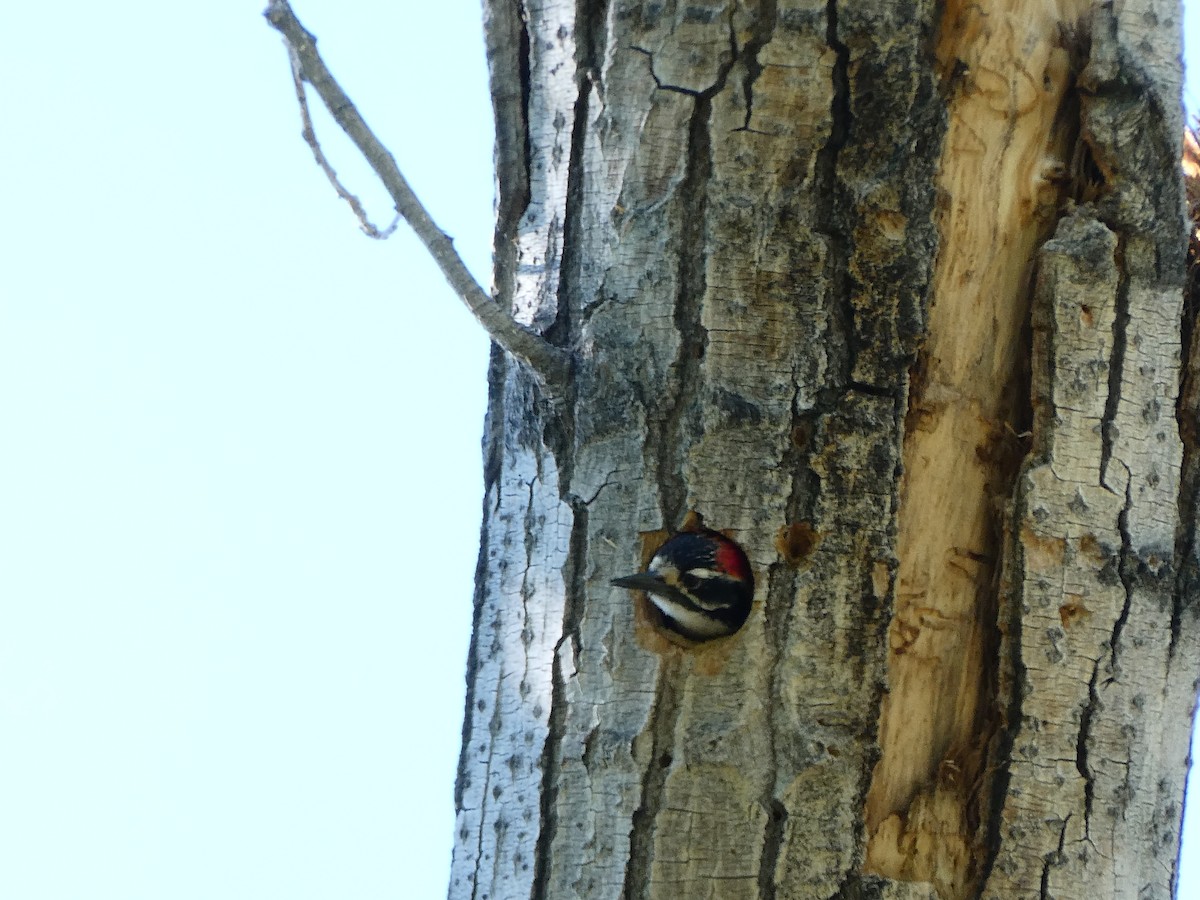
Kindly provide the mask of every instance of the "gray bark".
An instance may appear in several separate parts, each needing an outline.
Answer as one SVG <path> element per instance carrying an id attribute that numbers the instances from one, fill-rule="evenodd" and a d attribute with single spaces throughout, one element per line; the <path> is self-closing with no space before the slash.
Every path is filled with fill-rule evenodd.
<path id="1" fill-rule="evenodd" d="M 486 0 L 485 21 L 497 122 L 498 208 L 495 289 L 519 319 L 574 355 L 572 380 L 549 394 L 513 359 L 494 351 L 485 449 L 485 497 L 450 897 L 455 898 L 1170 896 L 1177 856 L 1189 731 L 1200 663 L 1194 446 L 1180 438 L 1196 402 L 1180 396 L 1184 231 L 1179 173 L 1179 8 L 1167 2 L 1132 0 L 1119 10 L 1084 3 L 758 2 L 647 3 Z M 741 542 L 756 569 L 755 612 L 736 636 L 688 650 L 667 641 L 613 577 L 634 571 L 691 510 Z"/>

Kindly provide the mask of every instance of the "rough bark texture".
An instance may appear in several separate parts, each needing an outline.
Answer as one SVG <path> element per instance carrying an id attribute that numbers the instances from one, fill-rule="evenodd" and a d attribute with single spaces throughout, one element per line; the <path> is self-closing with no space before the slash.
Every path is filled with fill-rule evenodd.
<path id="1" fill-rule="evenodd" d="M 487 0 L 485 13 L 498 131 L 497 291 L 521 319 L 576 356 L 573 380 L 562 396 L 545 397 L 521 367 L 495 353 L 485 448 L 486 492 L 450 897 L 517 898 L 1168 896 L 1171 892 L 1200 647 L 1197 611 L 1196 463 L 1187 428 L 1195 402 L 1179 396 L 1184 239 L 1179 157 L 1179 9 L 1153 0 L 1111 8 L 1074 2 L 631 2 Z M 692 509 L 743 544 L 758 575 L 755 613 L 737 636 L 687 651 L 664 639 L 634 601 L 608 580 L 636 569 Z"/>

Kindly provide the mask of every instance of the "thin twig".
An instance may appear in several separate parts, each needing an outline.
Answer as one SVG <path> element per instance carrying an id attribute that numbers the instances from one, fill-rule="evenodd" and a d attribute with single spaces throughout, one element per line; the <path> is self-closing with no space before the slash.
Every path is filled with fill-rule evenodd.
<path id="1" fill-rule="evenodd" d="M 296 96 L 302 120 L 302 137 L 310 148 L 318 165 L 326 175 L 339 197 L 347 202 L 359 221 L 361 230 L 370 237 L 380 240 L 388 238 L 397 229 L 401 216 L 397 213 L 390 226 L 382 231 L 371 222 L 359 198 L 344 187 L 325 155 L 316 136 L 308 105 L 301 62 L 294 48 L 288 47 Z"/>
<path id="2" fill-rule="evenodd" d="M 397 211 L 409 224 L 438 264 L 451 286 L 496 343 L 529 365 L 552 388 L 560 388 L 567 383 L 570 371 L 570 355 L 519 323 L 477 283 L 454 248 L 451 239 L 437 226 L 411 189 L 390 153 L 375 136 L 348 97 L 334 79 L 316 50 L 316 38 L 302 26 L 285 0 L 270 0 L 265 16 L 270 24 L 282 34 L 289 49 L 299 61 L 303 79 L 313 86 L 335 120 L 355 144 L 379 177 L 395 203 Z"/>

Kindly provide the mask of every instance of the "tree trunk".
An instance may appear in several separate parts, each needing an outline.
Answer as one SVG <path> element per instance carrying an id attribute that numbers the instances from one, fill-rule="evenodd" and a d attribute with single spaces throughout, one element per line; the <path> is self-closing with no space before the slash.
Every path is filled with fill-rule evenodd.
<path id="1" fill-rule="evenodd" d="M 1194 387 L 1180 397 L 1185 236 L 1180 175 L 1180 11 L 1175 1 L 1131 0 L 1116 7 L 1077 1 L 668 2 L 485 0 L 485 17 L 497 124 L 497 291 L 523 321 L 575 355 L 571 384 L 543 387 L 520 364 L 495 351 L 485 446 L 486 488 L 450 897 L 454 898 L 1167 897 L 1172 893 L 1200 650 Z M 639 599 L 609 582 L 638 568 L 691 510 L 739 541 L 751 558 L 758 586 L 753 614 L 736 636 L 685 649 L 661 635 Z"/>

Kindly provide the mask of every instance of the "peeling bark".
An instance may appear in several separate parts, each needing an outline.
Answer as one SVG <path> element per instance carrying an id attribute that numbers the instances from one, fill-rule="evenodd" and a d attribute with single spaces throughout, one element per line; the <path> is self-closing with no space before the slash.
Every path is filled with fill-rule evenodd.
<path id="1" fill-rule="evenodd" d="M 1178 423 L 1184 232 L 1178 171 L 1178 9 L 1149 0 L 1116 11 L 1083 3 L 753 2 L 634 3 L 488 0 L 484 7 L 498 128 L 497 294 L 526 323 L 575 356 L 570 392 L 549 398 L 511 358 L 494 354 L 485 449 L 486 494 L 460 776 L 451 898 L 891 897 L 1170 896 L 1178 838 L 1189 719 L 1197 675 L 1195 477 L 1186 478 Z M 754 565 L 759 594 L 749 621 L 736 636 L 687 650 L 670 643 L 610 579 L 631 570 L 692 511 L 738 539 Z"/>

